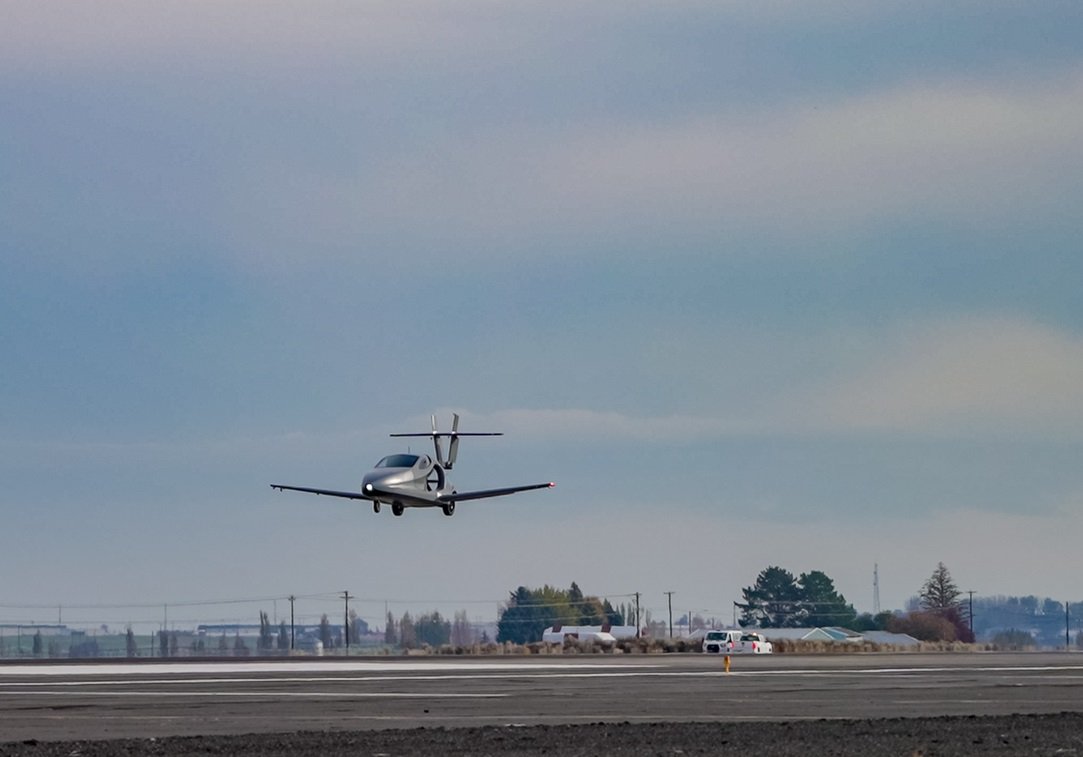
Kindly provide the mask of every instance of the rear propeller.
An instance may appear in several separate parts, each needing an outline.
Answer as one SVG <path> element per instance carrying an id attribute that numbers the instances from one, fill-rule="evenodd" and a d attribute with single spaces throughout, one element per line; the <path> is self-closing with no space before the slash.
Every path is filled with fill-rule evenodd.
<path id="1" fill-rule="evenodd" d="M 445 477 L 443 467 L 438 463 L 433 465 L 428 474 L 426 481 L 426 487 L 427 491 L 443 491 L 445 484 Z"/>

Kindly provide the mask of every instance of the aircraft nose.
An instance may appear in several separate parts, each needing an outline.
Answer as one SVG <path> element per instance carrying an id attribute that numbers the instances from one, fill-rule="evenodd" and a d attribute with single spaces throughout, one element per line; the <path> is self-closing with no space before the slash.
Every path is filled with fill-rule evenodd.
<path id="1" fill-rule="evenodd" d="M 386 491 L 396 485 L 401 483 L 401 474 L 397 473 L 369 473 L 364 476 L 362 483 L 362 489 L 363 493 L 368 494 L 374 491 Z"/>

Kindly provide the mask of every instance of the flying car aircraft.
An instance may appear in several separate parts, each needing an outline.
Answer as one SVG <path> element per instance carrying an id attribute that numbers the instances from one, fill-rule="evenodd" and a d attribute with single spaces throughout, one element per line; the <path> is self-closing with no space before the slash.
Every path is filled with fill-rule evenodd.
<path id="1" fill-rule="evenodd" d="M 272 488 L 281 491 L 289 490 L 352 499 L 368 500 L 372 502 L 374 512 L 379 513 L 383 504 L 390 505 L 394 516 L 401 516 L 406 507 L 440 507 L 446 516 L 454 515 L 456 502 L 502 496 L 523 491 L 555 487 L 552 482 L 457 493 L 448 483 L 445 473 L 453 468 L 456 460 L 460 438 L 466 436 L 501 436 L 501 432 L 458 432 L 459 416 L 453 413 L 452 431 L 438 432 L 435 414 L 432 415 L 432 432 L 389 434 L 393 437 L 431 437 L 436 457 L 409 453 L 391 454 L 381 459 L 372 470 L 363 476 L 360 492 L 341 491 L 276 484 L 271 484 Z M 443 454 L 442 439 L 450 439 L 447 458 Z"/>

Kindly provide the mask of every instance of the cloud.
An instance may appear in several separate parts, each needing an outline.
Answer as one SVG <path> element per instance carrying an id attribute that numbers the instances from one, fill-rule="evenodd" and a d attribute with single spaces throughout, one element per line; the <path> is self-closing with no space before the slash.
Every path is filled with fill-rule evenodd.
<path id="1" fill-rule="evenodd" d="M 406 4 L 329 2 L 303 7 L 287 2 L 163 2 L 152 5 L 128 0 L 107 2 L 91 8 L 82 2 L 15 3 L 7 8 L 5 28 L 0 31 L 0 65 L 17 70 L 31 62 L 46 69 L 81 72 L 118 66 L 149 66 L 154 70 L 176 62 L 194 69 L 227 62 L 278 73 L 349 58 L 369 62 L 393 57 L 407 62 L 417 55 L 474 55 L 481 49 L 514 48 L 515 41 L 502 36 L 483 4 L 456 6 L 431 1 Z"/>
<path id="2" fill-rule="evenodd" d="M 502 259 L 529 249 L 544 249 L 550 257 L 569 244 L 577 250 L 597 243 L 641 245 L 643 240 L 763 238 L 786 241 L 791 254 L 801 256 L 823 248 L 820 241 L 902 222 L 984 229 L 1060 221 L 1074 213 L 1083 163 L 1083 72 L 1074 71 L 1048 81 L 926 82 L 833 99 L 742 110 L 728 107 L 712 114 L 678 113 L 659 124 L 650 113 L 621 119 L 579 116 L 564 124 L 529 124 L 509 117 L 469 129 L 426 135 L 426 142 L 385 150 L 363 173 L 347 177 L 308 176 L 290 167 L 277 175 L 298 177 L 293 181 L 243 179 L 243 185 L 273 196 L 261 204 L 284 211 L 275 220 L 242 230 L 253 236 L 243 247 L 265 254 L 294 229 L 306 229 L 319 243 L 321 230 L 377 248 L 391 239 L 439 259 L 454 251 L 460 261 Z M 303 185 L 309 189 L 287 199 L 274 199 L 284 188 Z M 742 246 L 716 245 L 717 254 L 743 255 Z"/>
<path id="3" fill-rule="evenodd" d="M 898 324 L 882 333 L 855 334 L 841 340 L 838 334 L 823 333 L 811 339 L 836 356 L 835 366 L 821 359 L 816 375 L 802 376 L 787 384 L 766 385 L 758 394 L 746 392 L 733 401 L 712 396 L 700 413 L 640 415 L 588 406 L 561 408 L 521 408 L 476 415 L 463 411 L 465 427 L 490 427 L 530 438 L 625 439 L 667 443 L 742 436 L 798 436 L 895 432 L 940 437 L 986 435 L 1060 439 L 1077 436 L 1083 421 L 1083 338 L 1024 316 L 988 314 L 923 320 Z"/>
<path id="4" fill-rule="evenodd" d="M 587 10 L 577 6 L 417 3 L 326 3 L 315 10 L 286 3 L 114 3 L 101 7 L 62 3 L 15 3 L 0 36 L 0 71 L 35 94 L 28 104 L 43 111 L 14 124 L 9 223 L 20 246 L 49 249 L 72 264 L 96 256 L 137 264 L 148 244 L 179 238 L 177 256 L 208 247 L 254 271 L 285 272 L 326 264 L 428 265 L 455 254 L 458 265 L 574 250 L 679 247 L 673 239 L 696 239 L 714 254 L 759 255 L 760 249 L 728 240 L 771 238 L 798 256 L 823 247 L 822 240 L 901 219 L 994 227 L 1007 221 L 1074 217 L 1083 162 L 1083 72 L 1073 67 L 1005 78 L 953 78 L 947 73 L 886 77 L 845 93 L 812 82 L 799 94 L 724 99 L 727 88 L 697 80 L 690 95 L 657 102 L 646 96 L 684 72 L 689 61 L 650 33 L 651 11 L 614 3 Z M 700 12 L 719 27 L 729 18 L 788 27 L 822 13 L 854 34 L 903 10 L 893 3 L 880 15 L 845 0 L 805 14 L 798 4 L 686 4 L 675 29 L 681 33 Z M 597 52 L 624 53 L 640 44 L 662 61 L 651 82 L 630 82 L 625 69 Z M 585 21 L 589 30 L 569 39 L 561 21 Z"/>
<path id="5" fill-rule="evenodd" d="M 464 414 L 463 430 L 467 429 L 466 425 L 498 429 L 529 437 L 568 439 L 614 439 L 667 442 L 717 436 L 738 430 L 738 424 L 723 419 L 700 416 L 676 415 L 636 417 L 615 411 L 605 411 L 582 408 L 559 409 L 510 409 L 487 414 Z"/>
<path id="6" fill-rule="evenodd" d="M 977 316 L 916 324 L 887 338 L 869 359 L 868 366 L 794 403 L 793 414 L 809 427 L 853 431 L 894 431 L 942 434 L 998 433 L 1003 434 L 1076 434 L 1083 421 L 1083 339 L 1023 317 Z"/>
<path id="7" fill-rule="evenodd" d="M 1083 73 L 1077 72 L 1036 87 L 1033 82 L 918 82 L 895 89 L 750 113 L 727 112 L 678 120 L 657 126 L 612 123 L 569 137 L 544 154 L 537 171 L 551 195 L 563 194 L 566 207 L 586 218 L 635 212 L 674 223 L 731 224 L 821 232 L 903 215 L 994 222 L 1000 214 L 1036 213 L 1061 204 L 1053 198 L 1057 190 L 1078 185 L 1069 166 L 1083 167 L 1083 150 L 1075 136 L 1083 129 Z"/>
<path id="8" fill-rule="evenodd" d="M 131 0 L 108 0 L 90 7 L 78 0 L 58 0 L 48 3 L 16 0 L 5 5 L 5 25 L 0 31 L 0 62 L 19 67 L 31 59 L 40 64 L 85 70 L 103 64 L 175 60 L 178 55 L 194 64 L 198 59 L 253 63 L 283 71 L 312 60 L 342 60 L 343 56 L 369 61 L 398 57 L 404 61 L 429 56 L 449 62 L 534 48 L 551 50 L 567 43 L 571 28 L 613 32 L 640 25 L 648 29 L 662 19 L 695 19 L 699 24 L 754 25 L 777 30 L 826 28 L 859 29 L 870 23 L 890 22 L 903 13 L 922 18 L 943 8 L 935 3 L 889 0 L 874 4 L 853 0 L 832 0 L 811 5 L 793 0 L 770 2 L 683 0 L 659 8 L 610 0 L 586 5 L 573 2 L 496 3 L 491 0 L 468 0 L 452 4 L 438 0 L 356 3 L 328 0 L 302 6 L 280 0 L 241 0 L 226 4 L 203 0 L 166 0 L 152 4 Z M 971 1 L 954 4 L 955 8 L 975 7 L 990 15 L 987 4 Z"/>

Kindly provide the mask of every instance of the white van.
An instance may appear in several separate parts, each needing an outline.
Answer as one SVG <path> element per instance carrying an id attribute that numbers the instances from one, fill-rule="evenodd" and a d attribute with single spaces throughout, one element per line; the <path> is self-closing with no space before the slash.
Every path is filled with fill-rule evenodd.
<path id="1" fill-rule="evenodd" d="M 743 632 L 741 630 L 729 629 L 727 630 L 711 630 L 707 631 L 704 637 L 702 647 L 704 653 L 716 653 L 727 654 L 732 652 L 739 644 Z"/>

